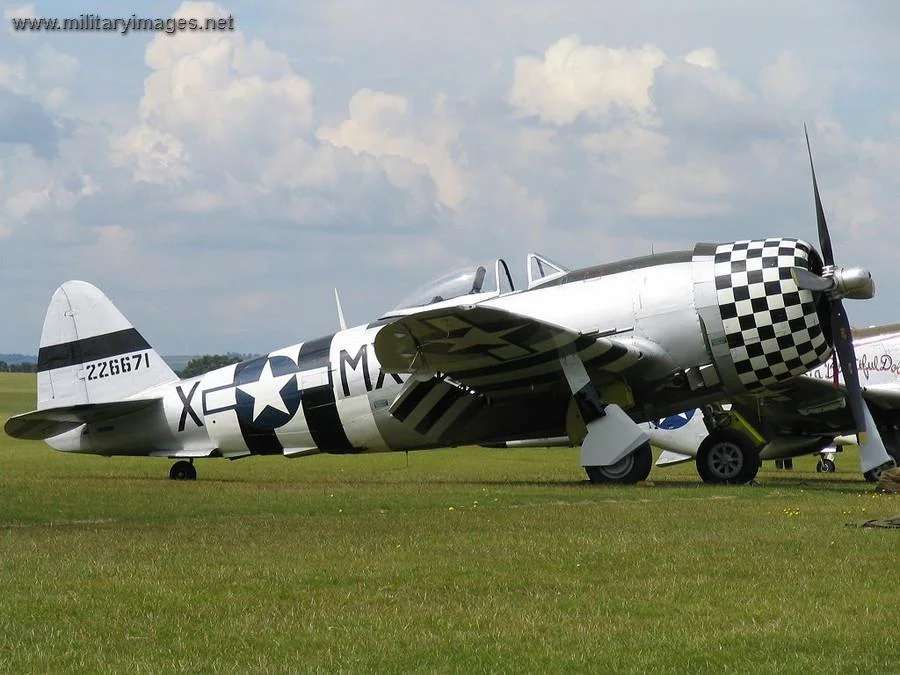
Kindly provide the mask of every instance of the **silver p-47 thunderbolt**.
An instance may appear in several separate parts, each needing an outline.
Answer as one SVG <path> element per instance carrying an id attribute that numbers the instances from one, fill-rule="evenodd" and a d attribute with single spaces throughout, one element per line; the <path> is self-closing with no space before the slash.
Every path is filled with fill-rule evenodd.
<path id="1" fill-rule="evenodd" d="M 637 425 L 712 402 L 743 396 L 767 398 L 837 354 L 846 383 L 856 429 L 874 466 L 891 462 L 861 396 L 849 326 L 841 298 L 870 299 L 875 287 L 867 270 L 836 266 L 813 172 L 821 253 L 804 240 L 782 237 L 714 244 L 570 271 L 535 253 L 527 256 L 527 288 L 515 290 L 507 264 L 500 259 L 446 275 L 374 321 L 188 379 L 179 379 L 134 327 L 97 288 L 81 281 L 66 282 L 54 293 L 45 321 L 38 355 L 38 410 L 10 418 L 4 428 L 14 438 L 41 439 L 60 451 L 106 455 L 147 455 L 179 459 L 169 473 L 175 479 L 195 479 L 194 458 L 392 451 L 565 437 L 581 447 L 581 463 L 591 481 L 633 483 L 647 478 L 652 460 L 648 435 Z M 734 481 L 752 480 L 759 466 L 758 451 L 748 446 Z"/>

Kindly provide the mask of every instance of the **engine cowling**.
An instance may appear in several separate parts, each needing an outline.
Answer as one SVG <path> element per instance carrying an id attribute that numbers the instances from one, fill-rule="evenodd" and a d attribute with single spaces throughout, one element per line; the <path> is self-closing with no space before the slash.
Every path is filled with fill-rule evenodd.
<path id="1" fill-rule="evenodd" d="M 799 288 L 791 273 L 792 268 L 800 267 L 820 275 L 823 260 L 809 242 L 791 238 L 770 238 L 757 240 L 744 240 L 721 244 L 700 244 L 694 250 L 694 264 L 700 267 L 695 275 L 695 300 L 715 366 L 727 393 L 740 394 L 774 386 L 826 363 L 832 353 L 828 302 L 817 301 L 811 291 Z"/>

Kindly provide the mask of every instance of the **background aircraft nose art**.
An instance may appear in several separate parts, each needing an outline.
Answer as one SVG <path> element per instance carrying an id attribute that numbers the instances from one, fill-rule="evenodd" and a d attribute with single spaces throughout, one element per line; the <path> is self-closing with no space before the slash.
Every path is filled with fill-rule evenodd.
<path id="1" fill-rule="evenodd" d="M 749 390 L 769 386 L 801 374 L 824 362 L 830 352 L 830 347 L 823 332 L 811 291 L 800 289 L 791 276 L 791 267 L 810 268 L 810 255 L 816 255 L 808 243 L 795 239 L 770 238 L 765 240 L 741 241 L 718 245 L 715 255 L 715 279 L 717 298 L 731 357 L 742 385 Z"/>
<path id="2" fill-rule="evenodd" d="M 697 411 L 696 409 L 691 409 L 689 411 L 658 420 L 653 425 L 658 428 L 664 430 L 672 430 L 680 428 L 686 425 L 692 418 Z"/>

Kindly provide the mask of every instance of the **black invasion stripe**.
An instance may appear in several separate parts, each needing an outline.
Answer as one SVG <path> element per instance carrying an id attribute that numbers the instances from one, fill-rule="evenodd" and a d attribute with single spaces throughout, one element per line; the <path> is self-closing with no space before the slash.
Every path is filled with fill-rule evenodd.
<path id="1" fill-rule="evenodd" d="M 493 393 L 516 389 L 532 385 L 537 387 L 551 383 L 561 379 L 563 375 L 561 369 L 556 369 L 551 372 L 537 374 L 514 379 L 496 379 L 485 382 L 475 382 L 467 377 L 463 377 L 463 383 L 481 393 Z M 589 369 L 609 365 L 616 360 L 609 357 L 611 350 L 599 356 L 585 361 L 585 367 Z M 625 350 L 617 344 L 616 348 Z M 625 352 L 617 355 L 624 356 Z"/>
<path id="2" fill-rule="evenodd" d="M 319 367 L 330 366 L 330 351 L 332 340 L 335 334 L 332 334 L 305 342 L 301 346 L 298 358 L 298 364 L 300 371 L 312 370 Z"/>
<path id="3" fill-rule="evenodd" d="M 301 372 L 320 367 L 328 367 L 328 384 L 303 390 L 301 394 L 301 401 L 308 428 L 315 444 L 322 451 L 336 453 L 347 453 L 355 451 L 345 432 L 337 409 L 333 386 L 333 381 L 329 355 L 333 335 L 302 343 L 298 357 L 298 365 Z"/>
<path id="4" fill-rule="evenodd" d="M 456 387 L 451 387 L 451 390 L 446 393 L 430 410 L 415 427 L 416 431 L 424 435 L 427 435 L 428 430 L 436 424 L 440 419 L 459 398 L 466 393 Z"/>
<path id="5" fill-rule="evenodd" d="M 276 455 L 283 454 L 283 446 L 277 437 L 274 431 L 262 431 L 248 426 L 244 421 L 239 419 L 239 424 L 242 435 L 248 448 L 252 453 L 262 455 Z"/>
<path id="6" fill-rule="evenodd" d="M 503 376 L 510 372 L 510 366 L 507 364 L 489 366 L 468 370 L 461 370 L 456 374 L 460 377 L 464 377 L 468 380 L 497 375 Z M 558 361 L 560 357 L 555 350 L 551 350 L 532 357 L 524 357 L 514 361 L 516 371 L 520 371 L 553 361 Z"/>
<path id="7" fill-rule="evenodd" d="M 307 425 L 316 447 L 325 452 L 336 453 L 349 453 L 355 451 L 344 430 L 337 410 L 330 376 L 329 384 L 304 390 L 301 399 Z"/>
<path id="8" fill-rule="evenodd" d="M 489 383 L 482 384 L 466 383 L 479 393 L 488 394 L 532 386 L 536 387 L 561 380 L 563 376 L 561 368 L 551 372 L 513 380 L 499 380 Z"/>
<path id="9" fill-rule="evenodd" d="M 715 255 L 717 249 L 720 244 L 710 243 L 701 243 L 696 244 L 693 252 L 694 256 L 701 257 L 706 257 Z"/>
<path id="10" fill-rule="evenodd" d="M 239 427 L 244 441 L 251 453 L 262 455 L 283 454 L 283 447 L 274 430 L 261 430 L 253 427 L 238 416 Z M 249 366 L 267 360 L 267 355 L 243 361 L 235 366 L 234 383 L 238 383 L 240 373 Z"/>
<path id="11" fill-rule="evenodd" d="M 54 345 L 44 346 L 39 349 L 37 371 L 41 372 L 85 363 L 152 348 L 134 327 L 97 336 Z"/>
<path id="12" fill-rule="evenodd" d="M 554 361 L 559 361 L 560 355 L 556 349 L 550 349 L 536 355 L 513 360 L 515 364 L 515 371 L 521 371 Z M 458 375 L 468 380 L 496 375 L 503 376 L 507 374 L 510 369 L 507 361 L 499 365 L 485 366 L 477 369 L 463 370 L 458 371 Z M 580 336 L 574 342 L 575 352 L 580 352 L 591 347 L 596 343 L 596 339 L 589 336 Z"/>
<path id="13" fill-rule="evenodd" d="M 433 378 L 425 382 L 418 382 L 409 390 L 392 415 L 401 422 L 405 420 L 421 402 L 433 389 L 438 384 L 443 381 L 438 378 Z"/>
<path id="14" fill-rule="evenodd" d="M 599 356 L 589 360 L 589 362 L 592 366 L 601 367 L 610 364 L 627 355 L 628 351 L 626 348 L 618 344 L 613 344 L 610 349 Z"/>
<path id="15" fill-rule="evenodd" d="M 448 429 L 442 436 L 442 440 L 449 436 L 451 440 L 454 436 L 450 430 L 460 431 L 465 429 L 479 411 L 484 409 L 482 406 L 477 405 L 478 401 L 473 398 L 462 412 L 458 416 Z M 460 434 L 456 433 L 457 438 Z"/>
<path id="16" fill-rule="evenodd" d="M 539 323 L 531 322 L 506 335 L 503 339 L 518 346 L 522 346 L 533 351 L 532 345 L 538 342 L 539 340 L 548 338 L 552 333 Z"/>

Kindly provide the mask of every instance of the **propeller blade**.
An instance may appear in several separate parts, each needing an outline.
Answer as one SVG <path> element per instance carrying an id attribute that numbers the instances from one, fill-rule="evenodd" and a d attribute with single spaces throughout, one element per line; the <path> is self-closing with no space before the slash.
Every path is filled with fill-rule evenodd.
<path id="1" fill-rule="evenodd" d="M 868 405 L 864 403 L 864 412 L 869 432 L 860 435 L 859 441 L 861 468 L 863 474 L 886 464 L 893 464 L 893 459 L 887 451 L 879 431 L 871 415 Z"/>
<path id="2" fill-rule="evenodd" d="M 817 184 L 810 144 L 806 126 L 804 123 L 804 132 L 806 140 L 813 182 L 815 204 L 820 247 L 822 251 L 824 265 L 834 265 L 834 258 L 832 245 Z"/>
<path id="3" fill-rule="evenodd" d="M 831 289 L 834 285 L 833 281 L 819 276 L 804 268 L 794 266 L 791 270 L 791 275 L 793 280 L 797 285 L 801 289 L 809 290 L 813 292 L 823 292 Z"/>
<path id="4" fill-rule="evenodd" d="M 857 433 L 864 436 L 867 429 L 866 425 L 865 406 L 858 377 L 856 356 L 852 341 L 849 322 L 841 301 L 837 300 L 832 305 L 832 313 L 831 322 L 833 346 L 837 352 L 851 409 L 853 420 Z"/>

